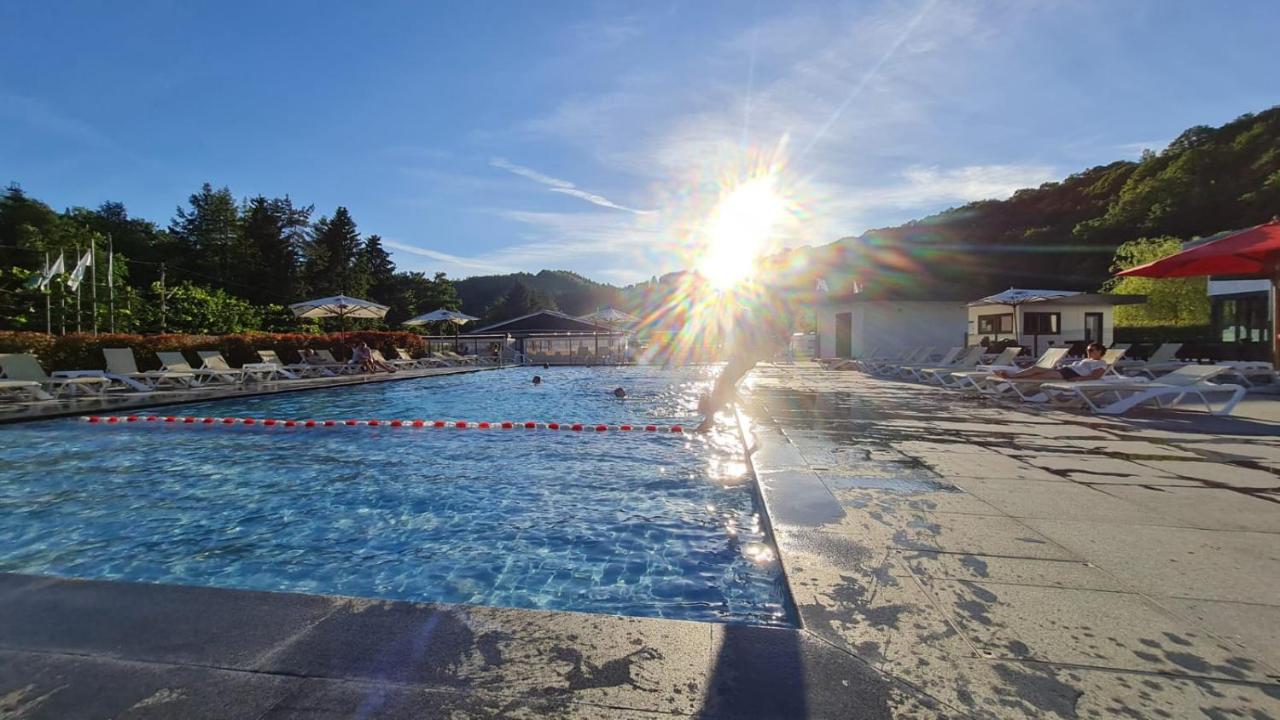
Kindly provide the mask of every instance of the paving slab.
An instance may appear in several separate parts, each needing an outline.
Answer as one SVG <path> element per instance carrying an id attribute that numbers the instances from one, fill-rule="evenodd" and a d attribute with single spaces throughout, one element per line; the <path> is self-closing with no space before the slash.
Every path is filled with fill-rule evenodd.
<path id="1" fill-rule="evenodd" d="M 930 579 L 925 584 L 951 614 L 965 636 L 986 656 L 1115 669 L 1240 681 L 1268 682 L 1268 668 L 1234 647 L 1138 595 L 1091 590 Z"/>
<path id="2" fill-rule="evenodd" d="M 1228 641 L 1247 649 L 1251 655 L 1258 658 L 1268 666 L 1270 679 L 1280 683 L 1280 604 L 1264 605 L 1198 600 L 1167 599 L 1161 601 L 1195 621 L 1211 632 Z"/>
<path id="3" fill-rule="evenodd" d="M 1223 489 L 1201 487 L 1163 487 L 1107 486 L 1102 491 L 1137 505 L 1148 508 L 1166 518 L 1175 518 L 1178 525 L 1213 530 L 1235 530 L 1280 533 L 1280 503 L 1259 496 Z"/>
<path id="4" fill-rule="evenodd" d="M 932 578 L 990 583 L 1099 590 L 1117 592 L 1130 589 L 1117 578 L 1084 562 L 1049 560 L 905 550 L 897 550 L 899 565 L 893 566 L 896 572 L 908 573 L 924 579 Z"/>
<path id="5" fill-rule="evenodd" d="M 954 717 L 955 713 L 931 697 L 908 685 L 888 679 L 860 659 L 809 634 L 783 629 L 733 625 L 716 625 L 713 642 L 715 652 L 707 701 L 701 717 L 712 718 L 865 718 L 869 720 L 896 718 L 935 718 Z M 787 682 L 782 678 L 809 677 L 807 682 Z"/>
<path id="6" fill-rule="evenodd" d="M 648 720 L 677 717 L 666 713 L 639 711 L 625 708 L 577 704 L 558 697 L 534 699 L 473 692 L 465 693 L 423 689 L 418 687 L 395 684 L 305 679 L 300 682 L 297 690 L 270 709 L 260 720 L 348 720 L 352 718 L 377 718 L 381 720 L 455 720 L 459 718 L 508 718 L 518 720 L 553 717 L 574 720 L 587 720 L 605 717 L 626 720 Z"/>
<path id="7" fill-rule="evenodd" d="M 550 613 L 469 606 L 436 606 L 354 599 L 261 664 L 261 671 L 318 678 L 411 684 L 424 687 L 495 692 L 526 697 L 560 697 L 572 702 L 690 714 L 700 707 L 705 686 L 712 625 L 699 623 L 568 613 Z"/>
<path id="8" fill-rule="evenodd" d="M 1276 600 L 1276 578 L 1280 578 L 1280 544 L 1271 533 L 1225 532 L 1173 527 L 1112 525 L 1101 523 L 1059 520 L 1027 519 L 1026 523 L 1083 559 L 1121 578 L 1142 593 L 1161 596 L 1270 604 Z"/>
<path id="9" fill-rule="evenodd" d="M 1122 497 L 1085 485 L 1070 482 L 1044 483 L 992 478 L 964 478 L 955 480 L 965 490 L 1014 518 L 1041 518 L 1118 523 L 1133 523 L 1163 525 L 1178 525 L 1179 521 L 1166 517 L 1148 507 L 1130 502 Z"/>
<path id="10" fill-rule="evenodd" d="M 1048 471 L 1007 455 L 993 452 L 979 454 L 957 453 L 916 452 L 914 456 L 939 475 L 946 479 L 966 477 L 1004 478 L 1055 482 L 1064 479 Z"/>
<path id="11" fill-rule="evenodd" d="M 1018 520 L 1007 517 L 934 513 L 918 513 L 908 526 L 896 532 L 893 541 L 893 547 L 903 549 L 1058 560 L 1079 560 L 1076 555 Z"/>
<path id="12" fill-rule="evenodd" d="M 1273 441 L 1267 442 L 1224 442 L 1220 440 L 1212 440 L 1192 443 L 1188 442 L 1183 446 L 1188 449 L 1196 451 L 1202 455 L 1225 459 L 1238 459 L 1262 461 L 1280 463 L 1280 444 Z"/>
<path id="13" fill-rule="evenodd" d="M 1126 459 L 1143 458 L 1196 458 L 1195 453 L 1172 445 L 1141 440 L 1082 440 L 1069 439 L 1061 441 L 1062 447 L 1075 447 L 1089 452 L 1121 457 Z"/>
<path id="14" fill-rule="evenodd" d="M 1280 488 L 1280 475 L 1267 471 L 1216 462 L 1200 461 L 1169 461 L 1147 460 L 1142 463 L 1164 473 L 1200 480 L 1231 487 L 1246 488 Z"/>
<path id="15" fill-rule="evenodd" d="M 109 658 L 35 652 L 0 650 L 0 717 L 27 720 L 66 720 L 70 718 L 113 718 L 121 720 L 140 720 L 150 718 L 199 718 L 237 720 L 244 718 L 257 718 L 297 689 L 298 679 L 196 666 L 147 663 Z"/>
<path id="16" fill-rule="evenodd" d="M 252 670 L 263 656 L 335 611 L 336 600 L 318 596 L 244 591 L 229 593 L 219 589 L 138 583 L 85 581 L 69 579 L 35 579 L 31 576 L 0 574 L 3 608 L 0 614 L 0 647 L 93 655 L 159 662 L 185 663 Z"/>
<path id="17" fill-rule="evenodd" d="M 1050 471 L 1105 475 L 1110 476 L 1153 476 L 1152 470 L 1150 466 L 1127 460 L 1111 457 L 1063 453 L 1065 454 L 1024 455 L 1020 458 L 1025 462 Z"/>

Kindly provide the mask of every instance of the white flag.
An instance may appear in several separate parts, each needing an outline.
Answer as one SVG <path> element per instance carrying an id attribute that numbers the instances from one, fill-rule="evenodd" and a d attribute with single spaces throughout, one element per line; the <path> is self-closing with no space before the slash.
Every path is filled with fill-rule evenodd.
<path id="1" fill-rule="evenodd" d="M 91 253 L 87 250 L 84 255 L 80 258 L 67 281 L 67 286 L 70 291 L 76 291 L 83 279 L 86 270 L 91 262 Z"/>
<path id="2" fill-rule="evenodd" d="M 40 276 L 38 285 L 37 286 L 40 291 L 47 291 L 51 281 L 54 276 L 65 272 L 63 257 L 60 254 L 58 258 L 51 267 L 47 265 Z"/>

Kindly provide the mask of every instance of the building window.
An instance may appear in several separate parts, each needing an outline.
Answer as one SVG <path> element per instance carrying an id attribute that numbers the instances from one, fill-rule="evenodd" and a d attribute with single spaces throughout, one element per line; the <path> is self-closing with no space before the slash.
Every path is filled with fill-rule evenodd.
<path id="1" fill-rule="evenodd" d="M 988 335 L 1007 334 L 1012 334 L 1014 325 L 1014 316 L 1011 314 L 995 314 L 991 315 L 980 315 L 977 320 L 978 334 Z"/>
<path id="2" fill-rule="evenodd" d="M 1269 336 L 1268 292 L 1246 293 L 1229 296 L 1219 296 L 1213 298 L 1212 312 L 1215 335 L 1223 342 L 1266 342 Z"/>
<path id="3" fill-rule="evenodd" d="M 1022 334 L 1027 335 L 1060 335 L 1060 313 L 1038 312 L 1028 312 L 1023 314 L 1023 327 Z"/>

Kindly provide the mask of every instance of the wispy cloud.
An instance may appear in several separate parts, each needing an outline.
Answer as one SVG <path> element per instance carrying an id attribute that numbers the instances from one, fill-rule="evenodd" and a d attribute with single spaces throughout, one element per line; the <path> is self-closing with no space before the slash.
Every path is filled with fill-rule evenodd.
<path id="1" fill-rule="evenodd" d="M 550 176 L 530 168 L 513 163 L 504 158 L 497 157 L 490 159 L 490 165 L 549 187 L 550 191 L 567 195 L 581 199 L 598 206 L 624 211 L 636 214 L 644 214 L 649 211 L 632 208 L 616 203 L 601 195 L 581 189 L 572 182 Z"/>
<path id="2" fill-rule="evenodd" d="M 96 149 L 127 154 L 121 146 L 89 123 L 65 114 L 46 102 L 33 98 L 0 92 L 0 117 L 7 117 L 41 131 L 83 144 Z"/>

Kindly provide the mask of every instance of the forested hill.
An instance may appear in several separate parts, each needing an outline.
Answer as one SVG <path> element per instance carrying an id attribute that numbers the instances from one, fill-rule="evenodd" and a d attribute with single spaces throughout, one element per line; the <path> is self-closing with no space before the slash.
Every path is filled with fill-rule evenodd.
<path id="1" fill-rule="evenodd" d="M 815 268 L 823 269 L 833 290 L 850 290 L 855 280 L 869 296 L 968 299 L 1012 287 L 1097 290 L 1111 275 L 1112 258 L 1118 245 L 1130 240 L 1167 236 L 1184 240 L 1267 221 L 1280 212 L 1280 106 L 1244 116 L 1221 127 L 1196 126 L 1185 131 L 1162 152 L 1146 152 L 1138 162 L 1123 161 L 1092 168 L 1037 188 L 1020 190 L 1007 200 L 975 202 L 896 227 L 874 230 L 824 246 L 795 250 Z"/>
<path id="2" fill-rule="evenodd" d="M 478 316 L 484 316 L 497 301 L 507 295 L 517 281 L 529 289 L 534 309 L 555 309 L 574 315 L 584 315 L 607 306 L 619 306 L 622 302 L 622 291 L 614 286 L 595 282 L 573 272 L 558 270 L 542 270 L 536 274 L 520 273 L 501 275 L 477 276 L 453 281 L 464 312 Z"/>

